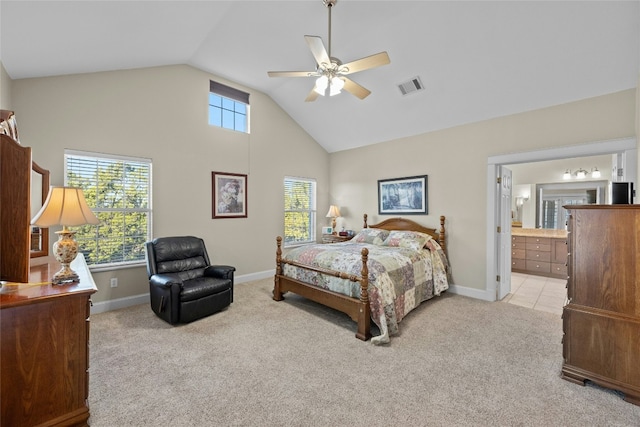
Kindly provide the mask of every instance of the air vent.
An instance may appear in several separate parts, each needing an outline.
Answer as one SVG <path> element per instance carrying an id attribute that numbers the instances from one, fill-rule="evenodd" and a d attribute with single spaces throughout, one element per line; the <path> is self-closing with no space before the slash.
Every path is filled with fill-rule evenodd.
<path id="1" fill-rule="evenodd" d="M 398 87 L 403 95 L 406 95 L 415 92 L 424 90 L 424 87 L 419 77 L 417 76 L 410 80 L 402 83 L 398 85 Z"/>

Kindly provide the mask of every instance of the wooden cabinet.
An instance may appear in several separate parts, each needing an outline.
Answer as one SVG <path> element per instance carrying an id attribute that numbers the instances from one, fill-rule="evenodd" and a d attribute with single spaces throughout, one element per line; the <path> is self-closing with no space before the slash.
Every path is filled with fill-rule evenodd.
<path id="1" fill-rule="evenodd" d="M 566 279 L 566 258 L 567 254 L 566 243 L 566 238 L 512 235 L 512 271 L 536 275 Z"/>
<path id="2" fill-rule="evenodd" d="M 0 381 L 1 418 L 3 426 L 86 426 L 89 415 L 88 399 L 89 385 L 89 327 L 90 297 L 97 290 L 81 253 L 70 266 L 80 275 L 80 283 L 63 285 L 51 285 L 50 279 L 60 266 L 55 260 L 30 267 L 29 283 L 3 283 L 0 289 L 0 315 L 2 320 Z"/>
<path id="3" fill-rule="evenodd" d="M 27 282 L 29 274 L 30 246 L 30 199 L 31 167 L 32 163 L 31 154 L 31 148 L 22 146 L 5 134 L 0 134 L 0 274 L 0 280 Z"/>
<path id="4" fill-rule="evenodd" d="M 577 206 L 565 206 L 569 211 L 568 263 L 567 304 L 563 310 L 563 357 L 562 378 L 580 384 L 588 380 L 605 387 L 618 390 L 625 394 L 625 400 L 640 406 L 640 205 L 619 205 L 609 206 L 599 205 Z"/>

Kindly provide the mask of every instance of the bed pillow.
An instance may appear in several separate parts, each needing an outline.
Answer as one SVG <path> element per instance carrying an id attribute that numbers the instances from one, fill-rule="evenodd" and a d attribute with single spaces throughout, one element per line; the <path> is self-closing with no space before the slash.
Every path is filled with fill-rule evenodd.
<path id="1" fill-rule="evenodd" d="M 407 231 L 395 230 L 390 232 L 383 245 L 387 246 L 408 248 L 416 250 L 421 250 L 432 237 L 429 235 L 424 233 L 412 231 Z"/>
<path id="2" fill-rule="evenodd" d="M 385 240 L 389 234 L 389 230 L 370 228 L 365 228 L 359 232 L 352 238 L 352 242 L 357 243 L 366 243 L 371 244 L 382 245 Z"/>

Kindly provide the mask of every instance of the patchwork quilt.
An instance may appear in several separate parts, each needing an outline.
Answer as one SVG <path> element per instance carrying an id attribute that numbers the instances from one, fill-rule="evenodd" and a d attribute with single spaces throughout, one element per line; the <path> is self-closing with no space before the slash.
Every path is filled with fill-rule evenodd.
<path id="1" fill-rule="evenodd" d="M 407 314 L 421 303 L 448 289 L 447 260 L 443 250 L 434 239 L 429 239 L 422 249 L 377 244 L 344 242 L 344 243 L 310 245 L 293 249 L 286 254 L 283 258 L 311 266 L 338 271 L 360 276 L 362 268 L 361 250 L 365 247 L 369 250 L 368 261 L 369 296 L 372 320 L 377 324 L 382 333 L 384 342 L 388 342 L 388 335 L 398 334 L 398 324 Z M 355 282 L 289 265 L 284 263 L 283 275 L 326 289 L 356 298 L 360 298 L 360 283 Z"/>

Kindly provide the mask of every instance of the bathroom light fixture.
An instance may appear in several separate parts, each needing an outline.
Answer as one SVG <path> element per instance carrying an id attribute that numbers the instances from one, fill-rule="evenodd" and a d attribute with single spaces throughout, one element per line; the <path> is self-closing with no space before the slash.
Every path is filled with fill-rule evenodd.
<path id="1" fill-rule="evenodd" d="M 586 178 L 587 172 L 587 171 L 581 168 L 575 172 L 575 174 L 577 179 L 582 179 Z"/>
<path id="2" fill-rule="evenodd" d="M 592 178 L 599 178 L 601 177 L 601 173 L 598 169 L 597 167 L 593 168 L 592 167 L 591 174 Z"/>
<path id="3" fill-rule="evenodd" d="M 571 173 L 569 169 L 567 169 L 563 175 L 563 179 L 566 180 L 572 179 L 571 178 Z"/>

